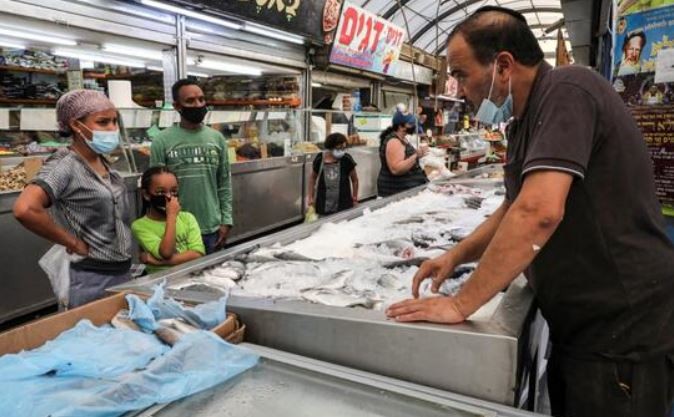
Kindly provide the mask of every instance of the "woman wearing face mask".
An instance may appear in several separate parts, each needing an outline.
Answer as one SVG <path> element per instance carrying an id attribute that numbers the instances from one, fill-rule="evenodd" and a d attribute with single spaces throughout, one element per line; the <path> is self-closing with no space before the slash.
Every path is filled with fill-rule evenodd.
<path id="1" fill-rule="evenodd" d="M 359 183 L 356 168 L 356 163 L 346 151 L 347 138 L 342 133 L 334 133 L 327 136 L 325 143 L 326 152 L 317 155 L 313 163 L 313 171 L 309 183 L 310 195 L 308 201 L 308 206 L 315 206 L 316 212 L 321 215 L 331 214 L 354 207 L 358 202 L 358 191 Z"/>
<path id="2" fill-rule="evenodd" d="M 130 280 L 131 252 L 131 234 L 128 226 L 129 212 L 126 190 L 122 177 L 112 169 L 103 155 L 116 149 L 119 143 L 118 116 L 116 109 L 104 94 L 90 90 L 75 90 L 62 96 L 56 106 L 58 123 L 61 134 L 72 137 L 70 147 L 57 152 L 49 158 L 37 176 L 23 191 L 14 206 L 14 216 L 28 229 L 50 241 L 65 246 L 68 252 L 79 255 L 83 260 L 71 263 L 68 307 L 75 307 L 104 296 L 107 288 Z M 54 208 L 60 221 L 56 223 L 47 211 L 50 207 Z"/>
<path id="3" fill-rule="evenodd" d="M 178 195 L 178 180 L 174 173 L 165 167 L 153 167 L 144 172 L 141 181 L 141 186 L 145 215 L 132 223 L 132 231 L 142 250 L 140 260 L 147 265 L 147 273 L 153 273 L 199 258 L 205 254 L 205 249 L 201 236 L 200 228 L 195 217 L 191 213 L 181 210 Z"/>
<path id="4" fill-rule="evenodd" d="M 381 163 L 381 167 L 377 183 L 379 197 L 386 197 L 424 184 L 429 182 L 419 164 L 419 159 L 427 153 L 427 149 L 415 149 L 410 143 L 406 136 L 416 133 L 416 119 L 410 114 L 404 114 L 397 111 L 393 117 L 392 126 L 386 129 L 380 136 L 380 146 L 379 150 Z"/>

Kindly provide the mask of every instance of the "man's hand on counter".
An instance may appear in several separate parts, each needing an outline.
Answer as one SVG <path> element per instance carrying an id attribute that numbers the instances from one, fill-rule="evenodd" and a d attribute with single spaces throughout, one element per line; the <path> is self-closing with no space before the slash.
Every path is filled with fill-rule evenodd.
<path id="1" fill-rule="evenodd" d="M 445 297 L 444 296 L 419 299 L 410 299 L 395 304 L 389 307 L 386 312 L 388 317 L 400 322 L 424 321 L 448 324 L 454 324 L 464 322 L 465 318 L 459 310 L 457 305 L 453 297 Z"/>

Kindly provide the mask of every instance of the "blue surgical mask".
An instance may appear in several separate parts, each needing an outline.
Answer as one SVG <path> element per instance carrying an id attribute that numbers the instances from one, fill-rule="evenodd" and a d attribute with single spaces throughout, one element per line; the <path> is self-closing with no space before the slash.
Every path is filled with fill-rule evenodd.
<path id="1" fill-rule="evenodd" d="M 106 154 L 111 152 L 119 146 L 120 138 L 120 134 L 119 130 L 109 131 L 91 130 L 86 125 L 82 124 L 85 128 L 91 132 L 92 136 L 91 140 L 85 140 L 86 144 L 97 154 Z"/>
<path id="2" fill-rule="evenodd" d="M 346 153 L 346 151 L 344 150 L 339 149 L 335 149 L 333 150 L 332 151 L 332 155 L 337 159 L 341 159 Z"/>
<path id="3" fill-rule="evenodd" d="M 488 98 L 483 100 L 476 114 L 475 118 L 481 123 L 489 125 L 497 125 L 508 121 L 512 117 L 513 109 L 513 103 L 511 87 L 511 79 L 509 82 L 509 93 L 504 102 L 499 108 L 491 99 L 495 80 L 496 70 L 496 64 L 494 64 L 494 71 Z"/>

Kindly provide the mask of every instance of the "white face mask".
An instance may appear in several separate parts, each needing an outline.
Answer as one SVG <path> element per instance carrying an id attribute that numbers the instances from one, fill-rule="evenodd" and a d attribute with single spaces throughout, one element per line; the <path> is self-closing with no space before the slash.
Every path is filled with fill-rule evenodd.
<path id="1" fill-rule="evenodd" d="M 496 63 L 494 63 L 494 70 L 488 97 L 483 100 L 476 114 L 475 118 L 483 124 L 492 125 L 497 125 L 506 122 L 512 117 L 513 109 L 513 103 L 511 87 L 511 80 L 509 80 L 509 93 L 504 102 L 499 108 L 491 99 L 492 94 L 495 81 L 496 69 Z"/>
<path id="2" fill-rule="evenodd" d="M 341 149 L 336 149 L 332 150 L 332 155 L 337 159 L 341 159 L 346 153 L 346 151 Z"/>

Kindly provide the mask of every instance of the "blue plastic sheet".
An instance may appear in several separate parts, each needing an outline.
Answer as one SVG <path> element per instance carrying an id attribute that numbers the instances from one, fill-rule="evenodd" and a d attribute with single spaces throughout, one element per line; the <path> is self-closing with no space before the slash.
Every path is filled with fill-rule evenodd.
<path id="1" fill-rule="evenodd" d="M 129 411 L 144 409 L 158 403 L 167 403 L 218 385 L 254 366 L 258 360 L 258 356 L 249 350 L 229 344 L 210 332 L 198 331 L 186 335 L 166 354 L 154 360 L 142 371 L 128 373 L 109 378 L 96 378 L 80 376 L 67 376 L 61 377 L 54 375 L 0 381 L 0 415 L 18 417 L 33 416 L 70 417 L 117 417 Z"/>
<path id="2" fill-rule="evenodd" d="M 226 319 L 226 304 L 227 296 L 223 297 L 219 300 L 199 305 L 193 308 L 183 306 L 171 298 L 165 297 L 164 282 L 155 287 L 154 294 L 147 300 L 147 305 L 151 310 L 156 320 L 175 318 L 180 318 L 193 325 L 198 328 L 207 329 L 211 329 Z"/>
<path id="3" fill-rule="evenodd" d="M 186 334 L 170 349 L 150 332 L 158 327 L 157 320 L 164 318 L 189 317 L 207 327 L 212 327 L 225 320 L 225 298 L 193 309 L 185 308 L 173 300 L 164 298 L 163 286 L 159 286 L 147 304 L 134 295 L 128 295 L 129 315 L 146 333 L 112 328 L 108 326 L 94 327 L 88 320 L 84 320 L 52 341 L 35 350 L 0 357 L 0 416 L 24 417 L 33 416 L 66 417 L 115 417 L 130 411 L 143 409 L 158 403 L 171 402 L 222 383 L 255 365 L 260 357 L 251 351 L 229 344 L 211 332 L 202 330 Z"/>
<path id="4" fill-rule="evenodd" d="M 167 352 L 169 348 L 163 344 L 154 336 L 131 330 L 120 330 L 108 326 L 96 327 L 88 320 L 82 320 L 74 327 L 64 332 L 57 338 L 36 349 L 15 354 L 10 354 L 0 357 L 0 380 L 24 378 L 52 373 L 61 376 L 71 375 L 96 377 L 113 376 L 143 368 L 153 359 Z"/>

